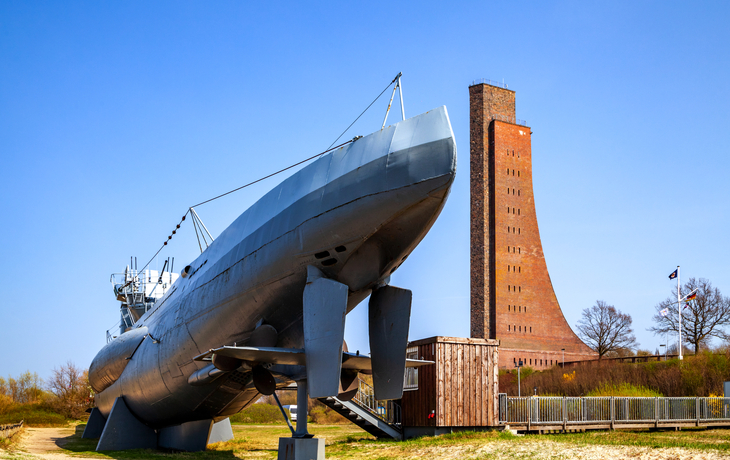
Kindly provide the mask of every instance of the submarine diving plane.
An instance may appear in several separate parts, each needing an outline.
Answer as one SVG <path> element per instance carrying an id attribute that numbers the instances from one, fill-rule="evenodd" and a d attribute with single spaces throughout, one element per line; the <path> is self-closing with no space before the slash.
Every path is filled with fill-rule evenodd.
<path id="1" fill-rule="evenodd" d="M 406 358 L 412 291 L 388 285 L 390 278 L 429 231 L 442 210 L 455 177 L 456 146 L 446 107 L 441 107 L 381 129 L 322 156 L 280 183 L 244 212 L 177 276 L 167 274 L 166 292 L 137 314 L 134 323 L 100 350 L 90 366 L 89 378 L 96 400 L 84 437 L 101 437 L 96 450 L 163 447 L 182 450 L 198 450 L 208 442 L 230 436 L 230 424 L 216 435 L 216 425 L 266 395 L 297 382 L 299 396 L 352 398 L 357 390 L 357 372 L 372 373 L 376 400 L 401 398 L 405 367 L 425 364 Z M 369 296 L 370 357 L 347 351 L 344 342 L 345 315 Z M 118 297 L 136 287 L 136 277 L 127 277 L 134 281 L 115 286 Z M 306 424 L 296 435 L 307 437 Z"/>

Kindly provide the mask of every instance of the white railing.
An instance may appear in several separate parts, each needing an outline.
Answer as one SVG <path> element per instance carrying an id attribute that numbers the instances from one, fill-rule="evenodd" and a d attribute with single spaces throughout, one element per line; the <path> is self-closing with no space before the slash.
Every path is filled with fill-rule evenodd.
<path id="1" fill-rule="evenodd" d="M 698 424 L 715 421 L 730 421 L 730 398 L 716 397 L 535 397 L 509 397 L 505 394 L 499 394 L 499 423 L 506 424 L 552 425 L 610 424 L 614 425 L 644 423 L 694 422 Z"/>
<path id="2" fill-rule="evenodd" d="M 384 401 L 375 399 L 373 388 L 368 384 L 360 379 L 358 379 L 358 392 L 352 400 L 360 406 L 387 423 L 393 425 L 401 425 L 401 417 L 400 406 L 395 402 L 390 400 Z"/>

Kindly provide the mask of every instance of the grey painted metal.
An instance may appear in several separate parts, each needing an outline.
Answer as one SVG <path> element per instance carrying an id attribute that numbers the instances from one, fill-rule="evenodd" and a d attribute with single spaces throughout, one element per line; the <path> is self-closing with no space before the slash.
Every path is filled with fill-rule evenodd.
<path id="1" fill-rule="evenodd" d="M 310 397 L 315 398 L 337 395 L 339 391 L 345 323 L 348 297 L 348 286 L 333 280 L 324 278 L 324 274 L 315 267 L 309 265 L 307 283 L 304 290 L 303 311 L 304 347 L 306 358 L 307 383 Z"/>
<path id="2" fill-rule="evenodd" d="M 133 357 L 135 352 L 146 338 L 149 330 L 145 327 L 139 327 L 121 335 L 116 339 L 106 344 L 97 355 L 91 364 L 89 371 L 89 383 L 96 393 L 100 393 L 114 383 L 120 376 Z"/>
<path id="3" fill-rule="evenodd" d="M 249 347 L 255 327 L 265 323 L 278 331 L 276 349 L 302 349 L 304 345 L 303 307 L 308 265 L 318 267 L 327 278 L 348 286 L 347 311 L 354 309 L 375 287 L 383 285 L 424 237 L 442 210 L 455 176 L 456 148 L 446 109 L 442 107 L 387 127 L 323 156 L 283 181 L 237 218 L 199 257 L 187 265 L 191 267 L 186 278 L 180 277 L 128 331 L 103 348 L 91 364 L 90 381 L 100 383 L 95 402 L 102 415 L 109 417 L 117 398 L 123 395 L 128 410 L 154 430 L 197 420 L 220 420 L 253 403 L 259 396 L 251 380 L 250 366 L 243 360 L 241 366 L 201 385 L 190 385 L 189 377 L 212 363 L 192 358 L 223 347 Z M 280 388 L 306 376 L 302 366 L 272 364 L 270 368 Z M 119 344 L 145 337 L 132 355 Z M 105 372 L 122 366 L 122 372 Z"/>
<path id="4" fill-rule="evenodd" d="M 276 393 L 275 391 L 272 395 L 273 396 L 288 427 L 293 437 L 295 435 L 295 431 L 292 425 L 291 421 L 280 401 Z M 293 418 L 296 420 L 296 417 Z"/>
<path id="5" fill-rule="evenodd" d="M 730 381 L 727 381 L 723 383 L 723 387 L 724 397 L 730 397 Z"/>
<path id="6" fill-rule="evenodd" d="M 229 417 L 214 423 L 209 436 L 208 440 L 208 444 L 212 444 L 218 442 L 225 442 L 233 439 L 234 437 Z"/>
<path id="7" fill-rule="evenodd" d="M 115 401 L 108 417 L 103 431 L 97 445 L 96 451 L 126 450 L 129 449 L 142 449 L 146 448 L 153 449 L 157 447 L 157 435 L 155 430 L 146 425 L 136 418 L 134 414 L 128 408 L 123 397 L 118 397 Z"/>
<path id="8" fill-rule="evenodd" d="M 509 397 L 500 393 L 499 398 L 499 424 L 546 425 L 584 425 L 609 424 L 613 427 L 624 425 L 680 423 L 693 422 L 697 424 L 721 421 L 730 423 L 730 398 L 708 397 Z"/>
<path id="9" fill-rule="evenodd" d="M 403 392 L 410 315 L 411 311 L 412 291 L 391 286 L 384 286 L 373 291 L 369 303 L 369 336 L 372 362 L 375 397 L 380 400 L 401 399 Z"/>
<path id="10" fill-rule="evenodd" d="M 324 438 L 279 438 L 278 454 L 277 459 L 280 460 L 325 460 L 325 442 Z"/>
<path id="11" fill-rule="evenodd" d="M 82 438 L 89 439 L 95 439 L 100 438 L 103 432 L 106 423 L 106 419 L 101 413 L 98 408 L 93 408 L 91 412 L 82 436 Z"/>
<path id="12" fill-rule="evenodd" d="M 297 409 L 298 413 L 297 416 L 296 429 L 293 435 L 294 438 L 308 438 L 313 436 L 308 433 L 307 425 L 308 419 L 308 401 L 307 380 L 296 380 L 297 390 Z"/>
<path id="13" fill-rule="evenodd" d="M 194 452 L 205 450 L 208 443 L 208 439 L 213 425 L 213 420 L 208 419 L 188 422 L 178 425 L 163 428 L 158 431 L 158 447 L 175 450 Z"/>
<path id="14" fill-rule="evenodd" d="M 243 361 L 264 362 L 283 365 L 303 366 L 307 363 L 304 349 L 293 349 L 277 347 L 239 347 L 225 346 L 216 349 L 212 349 L 195 357 L 194 361 L 210 362 L 210 358 L 213 354 L 238 359 Z M 341 356 L 341 369 L 368 371 L 372 371 L 372 362 L 371 357 L 349 352 L 343 352 Z M 197 385 L 199 379 L 205 378 L 207 372 L 219 375 L 213 371 L 214 365 L 209 365 L 191 375 L 188 382 L 192 385 Z M 434 361 L 413 359 L 406 359 L 406 367 L 414 368 L 432 364 Z"/>

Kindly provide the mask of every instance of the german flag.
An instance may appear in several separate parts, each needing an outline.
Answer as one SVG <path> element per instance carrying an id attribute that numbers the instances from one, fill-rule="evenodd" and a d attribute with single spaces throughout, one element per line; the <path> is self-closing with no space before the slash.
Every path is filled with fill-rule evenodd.
<path id="1" fill-rule="evenodd" d="M 691 300 L 696 298 L 697 296 L 697 292 L 695 291 L 687 296 L 685 300 Z"/>

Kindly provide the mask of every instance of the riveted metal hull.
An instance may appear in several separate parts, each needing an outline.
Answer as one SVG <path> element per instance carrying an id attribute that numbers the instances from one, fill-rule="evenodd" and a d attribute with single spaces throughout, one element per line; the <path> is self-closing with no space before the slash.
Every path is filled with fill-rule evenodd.
<path id="1" fill-rule="evenodd" d="M 149 425 L 159 427 L 196 420 L 225 417 L 250 404 L 259 396 L 246 372 L 236 370 L 205 385 L 189 385 L 188 377 L 206 365 L 191 358 L 209 349 L 226 345 L 246 345 L 256 324 L 262 321 L 279 331 L 277 347 L 303 347 L 302 298 L 309 264 L 318 267 L 328 277 L 349 286 L 348 312 L 365 298 L 371 289 L 389 276 L 425 236 L 443 207 L 455 175 L 456 147 L 446 110 L 442 107 L 365 137 L 314 162 L 281 183 L 237 219 L 191 266 L 191 276 L 178 279 L 168 293 L 134 325 L 147 328 L 151 336 L 143 340 L 117 380 L 95 396 L 98 408 L 107 417 L 117 396 L 123 396 L 130 410 Z M 287 381 L 285 372 L 277 374 L 281 385 Z M 101 356 L 94 359 L 107 362 L 114 357 Z"/>

